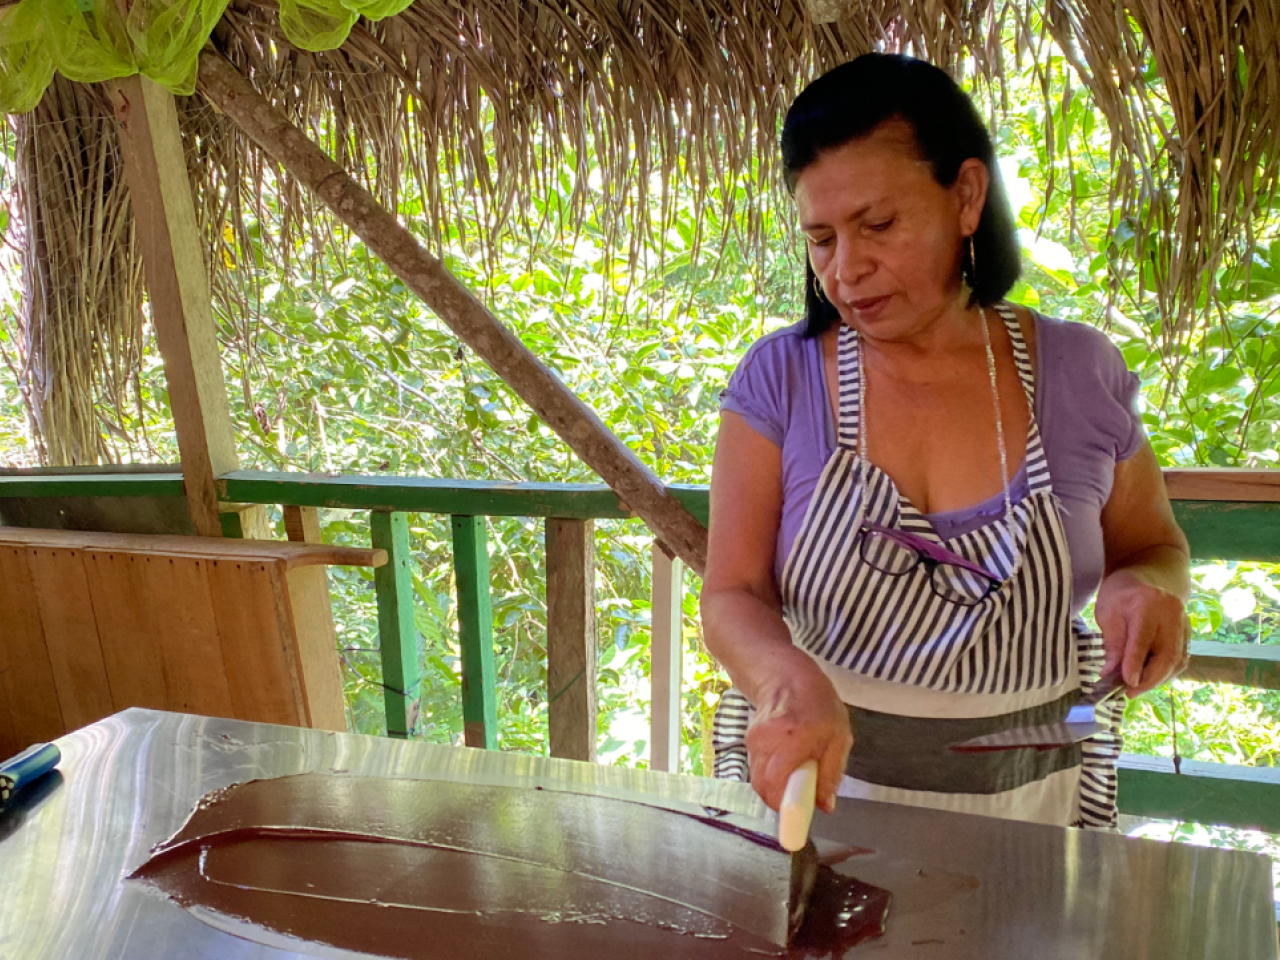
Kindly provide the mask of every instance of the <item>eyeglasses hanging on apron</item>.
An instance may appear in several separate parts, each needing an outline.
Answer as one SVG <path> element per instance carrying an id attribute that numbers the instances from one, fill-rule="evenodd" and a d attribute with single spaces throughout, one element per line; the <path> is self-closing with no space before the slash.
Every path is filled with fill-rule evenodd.
<path id="1" fill-rule="evenodd" d="M 864 523 L 859 534 L 861 555 L 864 561 L 883 574 L 896 577 L 911 573 L 918 565 L 923 564 L 929 575 L 929 586 L 939 598 L 964 606 L 973 606 L 983 601 L 1000 587 L 1001 580 L 989 572 L 941 546 L 915 535 L 873 524 Z"/>
<path id="2" fill-rule="evenodd" d="M 1105 716 L 1109 732 L 1060 750 L 957 755 L 946 746 L 962 739 L 1059 721 L 1098 675 L 1102 662 L 1101 637 L 1070 615 L 1072 577 L 1069 553 L 1034 413 L 1035 380 L 1026 345 L 1011 307 L 995 307 L 1005 324 L 1030 412 L 1026 445 L 1027 497 L 1013 504 L 992 343 L 985 309 L 982 322 L 1004 490 L 1004 515 L 974 530 L 943 542 L 925 517 L 865 455 L 867 391 L 857 331 L 842 326 L 838 350 L 839 395 L 836 449 L 821 475 L 780 581 L 783 612 L 794 642 L 818 662 L 848 706 L 856 738 L 841 794 L 1062 824 L 1108 825 L 1114 822 L 1114 761 L 1120 750 L 1115 710 Z M 754 709 L 740 692 L 731 688 L 722 698 L 713 729 L 717 776 L 747 779 L 745 736 Z"/>

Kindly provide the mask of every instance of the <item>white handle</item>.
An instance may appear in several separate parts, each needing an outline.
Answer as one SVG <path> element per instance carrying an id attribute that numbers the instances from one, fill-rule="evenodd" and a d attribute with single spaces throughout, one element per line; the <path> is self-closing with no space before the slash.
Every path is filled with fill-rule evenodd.
<path id="1" fill-rule="evenodd" d="M 816 760 L 809 760 L 799 766 L 789 777 L 780 806 L 779 843 L 785 850 L 793 852 L 800 850 L 807 842 L 815 805 L 818 764 Z"/>

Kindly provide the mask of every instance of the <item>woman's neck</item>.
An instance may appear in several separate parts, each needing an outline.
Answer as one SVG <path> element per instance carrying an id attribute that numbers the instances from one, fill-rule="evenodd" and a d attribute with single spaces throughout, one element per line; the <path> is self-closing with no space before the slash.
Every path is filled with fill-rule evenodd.
<path id="1" fill-rule="evenodd" d="M 981 307 L 969 307 L 965 301 L 958 298 L 906 336 L 892 339 L 881 339 L 860 330 L 860 342 L 872 361 L 894 371 L 895 375 L 908 380 L 928 380 L 933 369 L 940 365 L 952 365 L 958 358 L 983 350 L 982 324 L 988 322 L 986 312 Z"/>

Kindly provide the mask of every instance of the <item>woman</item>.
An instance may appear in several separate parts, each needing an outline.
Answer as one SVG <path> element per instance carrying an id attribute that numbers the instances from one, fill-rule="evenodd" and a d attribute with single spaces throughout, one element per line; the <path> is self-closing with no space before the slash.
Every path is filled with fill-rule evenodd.
<path id="1" fill-rule="evenodd" d="M 911 58 L 870 53 L 812 82 L 788 111 L 782 135 L 783 163 L 808 249 L 806 320 L 754 343 L 735 372 L 724 397 L 711 494 L 711 541 L 701 604 L 707 644 L 735 682 L 716 716 L 717 775 L 748 777 L 765 802 L 776 809 L 788 777 L 805 760 L 819 761 L 818 805 L 831 812 L 838 794 L 1066 825 L 1113 825 L 1119 706 L 1104 710 L 1113 731 L 1070 748 L 962 755 L 946 745 L 993 731 L 1056 721 L 1104 672 L 1118 667 L 1131 696 L 1163 683 L 1186 665 L 1188 546 L 1171 513 L 1160 471 L 1134 411 L 1138 382 L 1105 336 L 1087 326 L 1050 320 L 1001 301 L 1018 275 L 1018 242 L 986 129 L 971 102 L 941 70 Z M 1095 591 L 1099 638 L 1078 617 Z"/>

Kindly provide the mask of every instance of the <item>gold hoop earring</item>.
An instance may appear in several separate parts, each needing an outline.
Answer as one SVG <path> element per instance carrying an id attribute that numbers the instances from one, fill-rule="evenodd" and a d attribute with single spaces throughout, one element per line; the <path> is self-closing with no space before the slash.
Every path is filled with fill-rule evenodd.
<path id="1" fill-rule="evenodd" d="M 970 290 L 976 293 L 977 283 L 976 258 L 974 235 L 970 234 L 968 238 L 969 252 L 969 277 L 968 279 Z"/>
<path id="2" fill-rule="evenodd" d="M 813 288 L 815 295 L 820 302 L 826 300 L 825 294 L 818 277 L 816 273 L 813 274 Z"/>

